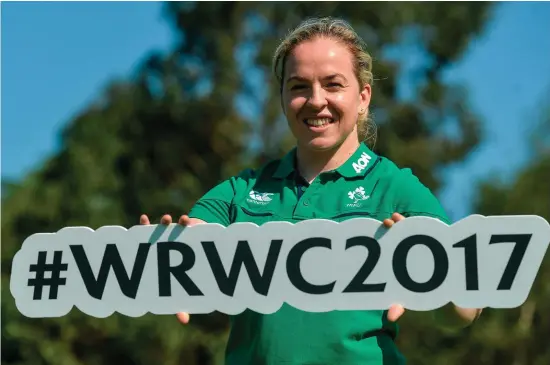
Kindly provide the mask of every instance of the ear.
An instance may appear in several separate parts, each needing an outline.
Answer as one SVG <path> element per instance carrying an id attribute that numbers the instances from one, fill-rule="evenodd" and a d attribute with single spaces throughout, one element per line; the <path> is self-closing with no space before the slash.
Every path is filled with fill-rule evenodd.
<path id="1" fill-rule="evenodd" d="M 371 95 L 371 85 L 367 84 L 366 84 L 361 91 L 359 95 L 359 113 L 362 114 L 366 113 L 370 105 Z"/>

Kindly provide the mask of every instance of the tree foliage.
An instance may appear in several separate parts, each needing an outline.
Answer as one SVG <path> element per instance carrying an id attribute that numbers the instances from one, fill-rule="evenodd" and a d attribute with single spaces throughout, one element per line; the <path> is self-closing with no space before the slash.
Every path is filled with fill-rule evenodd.
<path id="1" fill-rule="evenodd" d="M 550 309 L 550 285 L 548 281 L 550 274 L 550 254 L 547 252 L 534 284 L 532 291 L 524 305 L 516 309 L 504 310 L 487 310 L 479 329 L 471 341 L 479 343 L 477 356 L 489 359 L 494 363 L 506 365 L 521 364 L 543 365 L 550 362 L 550 350 L 546 341 L 550 333 L 550 326 L 545 319 Z M 476 212 L 485 215 L 539 215 L 550 223 L 550 108 L 545 99 L 542 104 L 541 120 L 533 135 L 530 162 L 522 168 L 512 182 L 502 183 L 494 178 L 481 183 L 476 204 Z M 483 342 L 487 346 L 480 346 Z"/>
<path id="2" fill-rule="evenodd" d="M 59 319 L 28 319 L 19 314 L 9 291 L 10 261 L 26 237 L 37 232 L 54 232 L 66 226 L 84 225 L 93 228 L 114 224 L 129 227 L 138 223 L 139 215 L 146 212 L 154 222 L 165 212 L 176 216 L 188 211 L 194 201 L 215 184 L 246 166 L 252 167 L 284 153 L 293 143 L 280 109 L 278 88 L 269 74 L 272 52 L 287 30 L 306 17 L 331 15 L 348 19 L 365 39 L 374 58 L 375 85 L 371 110 L 379 127 L 375 150 L 403 166 L 411 167 L 424 183 L 436 191 L 440 186 L 439 170 L 463 159 L 480 142 L 479 120 L 468 106 L 466 90 L 443 81 L 444 72 L 464 55 L 471 41 L 482 32 L 490 14 L 491 3 L 435 3 L 428 6 L 422 3 L 344 2 L 288 3 L 270 2 L 171 2 L 166 5 L 165 16 L 178 36 L 178 42 L 168 55 L 154 52 L 147 56 L 132 79 L 114 81 L 99 99 L 70 121 L 62 133 L 62 149 L 18 184 L 9 184 L 8 197 L 3 197 L 2 228 L 2 363 L 9 364 L 97 365 L 102 364 L 221 364 L 228 326 L 225 316 L 215 314 L 193 317 L 190 325 L 182 328 L 172 316 L 147 315 L 138 319 L 115 315 L 103 320 L 87 316 L 76 310 Z M 543 336 L 545 327 L 536 323 L 546 308 L 542 305 L 529 304 L 515 311 L 489 312 L 481 329 L 461 336 L 446 336 L 405 315 L 400 343 L 413 364 L 465 363 L 488 364 L 538 364 L 550 355 L 540 342 L 528 342 L 528 335 L 534 331 Z M 549 194 L 541 180 L 550 169 L 547 159 L 528 168 L 512 187 L 483 186 L 479 212 L 510 213 L 535 213 L 549 218 L 548 206 L 540 201 Z M 411 57 L 410 48 L 422 62 L 405 67 Z M 548 295 L 548 287 L 539 282 L 536 295 Z"/>

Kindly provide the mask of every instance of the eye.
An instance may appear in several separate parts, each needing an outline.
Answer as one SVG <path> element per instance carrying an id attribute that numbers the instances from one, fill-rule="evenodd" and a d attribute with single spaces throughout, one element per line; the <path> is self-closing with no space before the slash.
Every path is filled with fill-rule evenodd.
<path id="1" fill-rule="evenodd" d="M 343 87 L 342 84 L 336 82 L 332 82 L 327 85 L 330 88 L 339 88 Z"/>
<path id="2" fill-rule="evenodd" d="M 305 85 L 295 85 L 291 86 L 290 90 L 300 90 L 305 88 Z"/>

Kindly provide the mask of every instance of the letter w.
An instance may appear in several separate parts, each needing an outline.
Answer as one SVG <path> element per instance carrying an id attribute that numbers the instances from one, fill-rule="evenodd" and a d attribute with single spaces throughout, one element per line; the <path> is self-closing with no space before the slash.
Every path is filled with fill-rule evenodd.
<path id="1" fill-rule="evenodd" d="M 231 266 L 229 275 L 227 275 L 214 242 L 202 242 L 202 245 L 219 288 L 222 293 L 229 296 L 233 296 L 242 264 L 244 265 L 248 273 L 252 285 L 255 291 L 262 295 L 267 296 L 282 245 L 282 240 L 273 240 L 270 246 L 263 274 L 260 273 L 252 252 L 247 241 L 238 241 L 237 248 Z"/>
<path id="2" fill-rule="evenodd" d="M 140 243 L 131 275 L 132 276 L 128 277 L 118 250 L 115 244 L 107 244 L 106 247 L 97 279 L 95 277 L 82 245 L 70 245 L 71 250 L 87 290 L 90 295 L 95 298 L 101 300 L 109 273 L 111 267 L 112 267 L 117 280 L 123 294 L 130 298 L 135 299 L 139 286 L 151 243 Z"/>

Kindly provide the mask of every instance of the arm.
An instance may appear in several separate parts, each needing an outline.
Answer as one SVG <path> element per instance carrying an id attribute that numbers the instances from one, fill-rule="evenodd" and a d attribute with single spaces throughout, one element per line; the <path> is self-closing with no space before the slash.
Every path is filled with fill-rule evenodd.
<path id="1" fill-rule="evenodd" d="M 433 195 L 431 191 L 421 183 L 417 177 L 413 175 L 409 169 L 404 169 L 398 174 L 397 183 L 398 185 L 396 190 L 398 193 L 394 211 L 399 213 L 393 215 L 391 221 L 396 222 L 406 217 L 419 216 L 427 216 L 439 219 L 447 224 L 451 224 L 451 222 L 437 198 Z M 452 303 L 450 303 L 436 310 L 431 313 L 432 318 L 438 327 L 450 330 L 458 330 L 466 327 L 470 325 L 478 318 L 481 313 L 482 309 L 472 308 L 462 308 L 457 306 Z"/>
<path id="2" fill-rule="evenodd" d="M 246 188 L 249 179 L 255 171 L 248 169 L 243 171 L 239 174 L 221 182 L 210 190 L 196 202 L 189 212 L 189 218 L 195 222 L 204 222 L 221 224 L 226 227 L 232 223 L 232 218 L 231 205 L 238 191 L 241 191 Z"/>
<path id="3" fill-rule="evenodd" d="M 185 226 L 191 226 L 196 224 L 211 223 L 217 223 L 226 226 L 231 223 L 231 217 L 230 206 L 236 192 L 236 188 L 238 184 L 247 183 L 242 179 L 244 173 L 246 177 L 246 171 L 238 177 L 233 177 L 222 182 L 207 192 L 204 196 L 200 198 L 192 208 L 189 215 L 183 215 L 179 218 L 178 223 Z M 175 315 L 181 324 L 185 324 L 189 323 L 190 315 L 184 312 L 180 312 Z M 161 219 L 161 224 L 172 224 L 172 217 L 166 213 Z M 150 223 L 149 218 L 145 215 L 140 216 L 140 224 L 148 225 Z"/>

